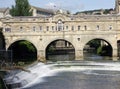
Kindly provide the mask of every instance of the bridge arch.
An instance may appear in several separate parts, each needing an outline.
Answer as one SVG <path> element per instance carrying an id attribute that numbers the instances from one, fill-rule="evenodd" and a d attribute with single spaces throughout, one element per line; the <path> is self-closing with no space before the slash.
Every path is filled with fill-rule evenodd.
<path id="1" fill-rule="evenodd" d="M 16 39 L 11 39 L 13 40 L 9 39 L 6 39 L 6 49 L 7 51 L 9 47 L 14 43 L 18 41 L 22 41 L 23 40 L 27 41 L 31 43 L 35 46 L 36 49 L 37 47 L 37 46 L 34 41 L 26 38 L 19 38 L 19 37 Z"/>
<path id="2" fill-rule="evenodd" d="M 48 39 L 50 40 L 46 42 L 45 47 L 45 51 L 46 49 L 50 43 L 51 43 L 58 40 L 63 40 L 67 41 L 71 43 L 76 50 L 75 46 L 76 47 L 74 42 L 70 39 L 63 38 L 59 37 L 60 38 L 57 37 L 53 39 Z"/>
<path id="3" fill-rule="evenodd" d="M 57 39 L 50 41 L 50 42 L 46 47 L 45 52 L 46 60 L 57 61 L 64 61 L 71 60 L 75 60 L 75 48 L 73 44 L 67 40 L 63 39 Z M 56 56 L 57 54 L 57 58 Z"/>
<path id="4" fill-rule="evenodd" d="M 91 38 L 86 40 L 83 45 L 83 49 L 85 45 L 92 40 L 102 40 L 109 44 L 109 46 L 110 44 L 113 49 L 113 44 L 111 43 L 114 43 L 109 40 L 111 39 L 99 38 L 98 38 L 94 37 L 96 38 Z"/>
<path id="5" fill-rule="evenodd" d="M 100 49 L 101 51 L 104 50 L 104 54 L 102 53 L 99 54 L 101 55 L 108 56 L 112 57 L 110 56 L 113 56 L 113 51 L 114 47 L 111 41 L 103 38 L 94 38 L 87 40 L 84 44 L 83 48 L 83 52 L 86 52 L 86 51 L 89 52 L 87 51 L 92 52 L 89 50 L 91 50 L 97 53 L 98 55 L 99 53 Z M 83 54 L 84 54 L 85 53 L 83 53 Z"/>
<path id="6" fill-rule="evenodd" d="M 18 41 L 18 39 L 13 41 L 12 42 L 7 49 L 7 50 L 12 52 L 13 62 L 20 62 L 18 61 L 27 62 L 31 62 L 37 60 L 37 49 L 33 43 L 27 40 L 23 40 L 19 39 Z"/>

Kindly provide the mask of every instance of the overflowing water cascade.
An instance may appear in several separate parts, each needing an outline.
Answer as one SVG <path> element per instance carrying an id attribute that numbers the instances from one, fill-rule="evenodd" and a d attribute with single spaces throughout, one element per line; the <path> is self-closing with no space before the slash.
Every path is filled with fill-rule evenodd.
<path id="1" fill-rule="evenodd" d="M 71 61 L 59 62 L 61 61 L 54 63 L 49 63 L 45 64 L 41 63 L 38 63 L 33 66 L 31 66 L 28 68 L 27 69 L 31 71 L 29 72 L 22 71 L 13 75 L 9 75 L 11 76 L 5 78 L 6 83 L 12 86 L 12 89 L 17 89 L 29 87 L 35 84 L 40 83 L 45 81 L 43 77 L 54 76 L 61 72 L 66 71 L 70 71 L 72 72 L 79 71 L 85 74 L 90 75 L 101 75 L 120 76 L 120 63 L 118 62 L 106 62 L 102 63 L 104 62 L 83 61 L 73 61 L 69 62 Z M 113 71 L 113 72 L 109 73 L 109 71 Z M 106 70 L 107 72 L 107 73 L 105 72 Z M 115 74 L 114 71 L 116 71 Z M 117 72 L 118 72 L 117 75 L 116 72 Z"/>
<path id="2" fill-rule="evenodd" d="M 39 63 L 35 65 L 30 67 L 31 68 L 26 69 L 29 70 L 30 70 L 30 72 L 22 71 L 20 73 L 14 74 L 14 73 L 8 77 L 5 78 L 5 81 L 8 83 L 6 84 L 10 84 L 11 85 L 13 89 L 16 87 L 22 87 L 27 86 L 37 81 L 40 77 L 44 77 L 44 76 L 48 75 L 48 72 L 49 74 L 51 70 L 50 69 L 48 66 L 42 63 Z"/>

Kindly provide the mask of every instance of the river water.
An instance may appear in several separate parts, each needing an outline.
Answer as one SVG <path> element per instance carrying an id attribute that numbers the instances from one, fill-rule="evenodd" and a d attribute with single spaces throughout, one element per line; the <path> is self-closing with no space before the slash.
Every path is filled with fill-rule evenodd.
<path id="1" fill-rule="evenodd" d="M 75 61 L 73 62 L 59 62 L 50 68 L 49 72 L 45 72 L 46 74 L 45 76 L 39 77 L 35 82 L 33 78 L 33 80 L 34 82 L 30 84 L 21 89 L 120 89 L 120 63 L 116 62 L 109 62 L 105 63 L 101 62 L 85 61 Z M 47 64 L 47 66 L 50 65 L 52 64 Z M 39 70 L 37 71 L 42 71 L 40 70 Z"/>
<path id="2" fill-rule="evenodd" d="M 53 62 L 48 61 L 46 64 L 40 63 L 36 63 L 33 65 L 27 68 L 27 69 L 31 71 L 30 73 L 26 72 L 21 72 L 14 75 L 14 78 L 12 75 L 12 79 L 11 84 L 17 83 L 21 83 L 20 85 L 22 86 L 15 88 L 12 89 L 120 89 L 120 63 L 119 61 L 113 62 L 112 60 L 108 60 L 108 57 L 107 60 L 100 60 L 103 58 L 99 56 L 92 56 L 86 59 L 88 59 L 89 60 L 81 61 L 70 61 L 68 60 Z M 8 80 L 10 78 L 9 76 Z"/>

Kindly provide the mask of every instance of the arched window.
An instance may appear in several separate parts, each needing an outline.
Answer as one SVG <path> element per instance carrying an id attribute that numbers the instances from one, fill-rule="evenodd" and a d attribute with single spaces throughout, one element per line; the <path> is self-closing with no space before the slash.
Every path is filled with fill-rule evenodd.
<path id="1" fill-rule="evenodd" d="M 62 20 L 58 20 L 57 27 L 58 32 L 59 31 L 63 31 L 63 24 Z"/>

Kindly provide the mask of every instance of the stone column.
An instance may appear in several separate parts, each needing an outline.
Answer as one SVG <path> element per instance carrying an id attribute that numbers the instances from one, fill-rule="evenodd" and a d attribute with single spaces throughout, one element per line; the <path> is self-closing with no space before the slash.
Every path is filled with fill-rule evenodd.
<path id="1" fill-rule="evenodd" d="M 46 62 L 45 51 L 46 50 L 38 50 L 37 55 L 37 60 L 41 62 Z"/>
<path id="2" fill-rule="evenodd" d="M 75 60 L 84 60 L 83 57 L 83 50 L 76 50 L 75 53 Z"/>
<path id="3" fill-rule="evenodd" d="M 112 57 L 113 57 L 113 61 L 117 61 L 118 59 L 118 52 L 117 48 L 115 49 L 114 47 Z"/>

